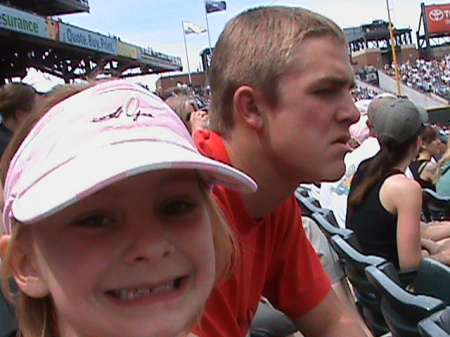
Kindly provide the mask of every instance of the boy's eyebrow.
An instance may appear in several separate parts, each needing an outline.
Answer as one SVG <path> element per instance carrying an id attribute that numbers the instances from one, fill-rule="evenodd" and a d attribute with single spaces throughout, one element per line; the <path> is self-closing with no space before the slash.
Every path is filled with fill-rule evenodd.
<path id="1" fill-rule="evenodd" d="M 339 76 L 332 75 L 328 75 L 320 78 L 312 84 L 313 87 L 318 86 L 324 85 L 341 86 L 345 86 L 349 85 L 351 89 L 355 87 L 356 85 L 355 79 L 352 77 L 350 82 L 348 78 Z"/>

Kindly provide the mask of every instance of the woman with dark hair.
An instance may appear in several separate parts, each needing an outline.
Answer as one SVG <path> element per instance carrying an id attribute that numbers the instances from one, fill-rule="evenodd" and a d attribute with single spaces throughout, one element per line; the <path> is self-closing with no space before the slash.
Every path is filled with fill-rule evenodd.
<path id="1" fill-rule="evenodd" d="M 361 164 L 354 176 L 349 194 L 346 226 L 354 231 L 362 250 L 366 254 L 378 255 L 393 263 L 399 269 L 417 268 L 422 260 L 420 218 L 421 220 L 422 191 L 419 183 L 406 177 L 404 173 L 411 161 L 417 154 L 421 145 L 420 136 L 423 126 L 421 118 L 416 106 L 407 100 L 403 99 L 398 99 L 384 105 L 374 119 L 374 129 L 381 147 L 379 153 Z M 432 256 L 444 263 L 450 262 L 445 252 L 433 251 Z"/>
<path id="2" fill-rule="evenodd" d="M 421 187 L 435 190 L 435 185 L 434 181 L 436 172 L 436 162 L 435 158 L 440 154 L 440 145 L 441 141 L 438 137 L 438 133 L 436 129 L 429 125 L 426 125 L 421 135 L 421 144 L 418 157 L 409 165 L 415 180 L 418 181 Z"/>

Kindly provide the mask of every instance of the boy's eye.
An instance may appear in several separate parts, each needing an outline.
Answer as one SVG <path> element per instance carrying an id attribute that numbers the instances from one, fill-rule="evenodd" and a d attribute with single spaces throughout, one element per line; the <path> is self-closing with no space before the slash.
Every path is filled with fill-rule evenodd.
<path id="1" fill-rule="evenodd" d="M 163 206 L 163 211 L 164 215 L 182 215 L 189 212 L 190 211 L 195 208 L 195 205 L 191 202 L 183 200 L 174 200 L 167 203 Z"/>
<path id="2" fill-rule="evenodd" d="M 316 91 L 316 94 L 321 95 L 329 95 L 329 96 L 338 94 L 338 90 L 337 90 L 333 88 L 323 88 L 325 89 L 320 89 Z"/>
<path id="3" fill-rule="evenodd" d="M 110 218 L 105 215 L 101 214 L 97 214 L 99 215 L 90 215 L 74 222 L 74 225 L 82 227 L 92 228 L 96 228 L 105 226 L 110 224 L 113 222 Z"/>

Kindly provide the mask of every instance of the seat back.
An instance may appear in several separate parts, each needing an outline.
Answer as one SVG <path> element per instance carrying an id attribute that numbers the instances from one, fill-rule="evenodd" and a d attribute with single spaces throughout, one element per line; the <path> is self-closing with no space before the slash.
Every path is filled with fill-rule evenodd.
<path id="1" fill-rule="evenodd" d="M 324 212 L 324 210 L 321 206 L 319 201 L 313 197 L 310 196 L 306 197 L 301 194 L 297 193 L 295 195 L 300 206 L 302 213 L 303 216 L 306 216 L 311 217 L 313 213 L 319 212 Z"/>
<path id="2" fill-rule="evenodd" d="M 423 201 L 422 204 L 422 212 L 424 217 L 427 222 L 438 220 L 450 219 L 450 197 L 443 197 L 438 194 L 430 189 L 423 189 L 422 192 Z"/>
<path id="3" fill-rule="evenodd" d="M 447 307 L 443 310 L 438 312 L 431 315 L 423 320 L 419 322 L 418 326 L 421 336 L 428 337 L 450 337 L 450 307 Z"/>
<path id="4" fill-rule="evenodd" d="M 424 258 L 418 268 L 414 291 L 416 294 L 420 294 L 432 296 L 438 298 L 443 301 L 446 305 L 450 305 L 450 267 L 440 262 L 430 258 Z"/>
<path id="5" fill-rule="evenodd" d="M 254 317 L 251 323 L 249 334 L 250 337 L 285 337 L 294 334 L 298 330 L 289 318 L 281 312 L 277 310 L 269 304 L 261 300 Z"/>
<path id="6" fill-rule="evenodd" d="M 351 235 L 353 235 L 353 231 L 349 229 L 344 228 L 340 228 L 337 223 L 333 223 L 328 219 L 333 219 L 334 216 L 331 210 L 326 211 L 328 212 L 316 212 L 312 214 L 312 217 L 316 222 L 321 230 L 327 238 L 331 244 L 331 239 L 334 235 L 338 235 L 343 238 L 347 238 Z"/>
<path id="7" fill-rule="evenodd" d="M 390 262 L 380 266 L 368 266 L 366 269 L 366 274 L 369 281 L 375 288 L 381 297 L 381 307 L 383 315 L 390 330 L 393 336 L 400 337 L 408 337 L 421 336 L 417 326 L 420 321 L 428 316 L 445 308 L 445 304 L 440 300 L 429 296 L 412 294 L 401 287 L 396 278 L 396 271 L 394 267 Z"/>
<path id="8" fill-rule="evenodd" d="M 332 236 L 332 245 L 340 259 L 344 260 L 343 261 L 345 273 L 353 288 L 361 314 L 367 325 L 375 336 L 383 334 L 389 331 L 388 327 L 381 312 L 381 306 L 380 299 L 375 289 L 368 280 L 364 270 L 368 266 L 378 266 L 386 263 L 385 259 L 375 256 L 365 255 L 359 252 L 341 237 L 338 235 Z"/>
<path id="9" fill-rule="evenodd" d="M 296 198 L 299 194 L 300 195 L 307 198 L 311 196 L 311 190 L 301 185 L 296 189 L 295 194 Z"/>
<path id="10" fill-rule="evenodd" d="M 418 327 L 421 336 L 426 337 L 450 337 L 450 307 L 447 307 L 443 310 L 435 313 L 426 318 L 419 322 Z"/>

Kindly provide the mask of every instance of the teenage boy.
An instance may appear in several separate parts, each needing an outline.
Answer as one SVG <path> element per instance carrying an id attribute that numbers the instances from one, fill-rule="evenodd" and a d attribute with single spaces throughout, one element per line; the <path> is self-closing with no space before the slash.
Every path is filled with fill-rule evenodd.
<path id="1" fill-rule="evenodd" d="M 293 195 L 300 182 L 312 182 L 338 179 L 344 172 L 343 156 L 348 152 L 349 126 L 358 120 L 359 113 L 353 103 L 350 90 L 354 85 L 354 75 L 349 61 L 347 45 L 343 32 L 337 25 L 325 17 L 300 8 L 284 7 L 262 7 L 244 12 L 233 19 L 226 25 L 215 48 L 210 76 L 212 97 L 210 109 L 210 131 L 197 131 L 195 140 L 201 152 L 218 160 L 228 163 L 252 176 L 258 183 L 258 191 L 253 194 L 240 194 L 224 189 L 216 189 L 215 194 L 235 231 L 240 251 L 229 277 L 218 285 L 207 304 L 200 328 L 194 332 L 200 336 L 245 337 L 261 296 L 267 297 L 274 306 L 289 316 L 304 336 L 365 336 L 363 332 L 337 298 L 315 252 L 305 236 L 297 203 Z"/>

